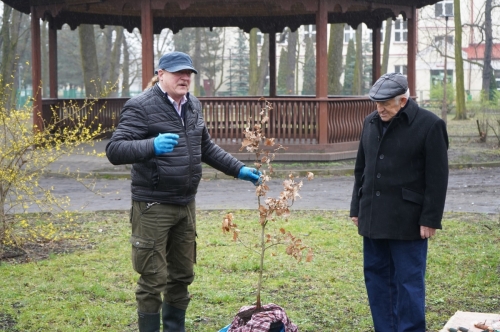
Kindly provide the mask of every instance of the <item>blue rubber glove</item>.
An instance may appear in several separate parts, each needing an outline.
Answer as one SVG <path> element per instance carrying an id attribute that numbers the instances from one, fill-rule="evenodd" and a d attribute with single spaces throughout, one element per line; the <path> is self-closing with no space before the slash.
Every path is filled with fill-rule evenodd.
<path id="1" fill-rule="evenodd" d="M 262 182 L 261 176 L 261 172 L 254 168 L 251 168 L 244 166 L 240 169 L 238 176 L 238 178 L 242 180 L 250 181 L 256 186 L 261 184 Z"/>
<path id="2" fill-rule="evenodd" d="M 160 155 L 166 153 L 172 152 L 174 148 L 178 143 L 178 138 L 180 137 L 176 134 L 166 133 L 164 134 L 159 134 L 154 140 L 154 147 L 155 155 Z"/>

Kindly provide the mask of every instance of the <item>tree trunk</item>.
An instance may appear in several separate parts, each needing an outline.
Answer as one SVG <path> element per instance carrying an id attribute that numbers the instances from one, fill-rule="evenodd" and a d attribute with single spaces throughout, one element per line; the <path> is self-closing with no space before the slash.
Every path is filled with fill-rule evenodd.
<path id="1" fill-rule="evenodd" d="M 41 70 L 42 74 L 42 97 L 45 98 L 49 97 L 49 91 L 50 87 L 49 82 L 49 65 L 48 34 L 48 22 L 43 21 L 40 28 L 41 32 L 41 62 L 42 66 Z"/>
<path id="2" fill-rule="evenodd" d="M 110 93 L 110 97 L 117 97 L 118 95 L 119 81 L 118 83 L 119 78 L 120 68 L 121 48 L 123 43 L 124 28 L 119 26 L 114 29 L 116 34 L 112 49 L 110 65 L 109 78 L 108 80 L 114 88 L 112 92 Z"/>
<path id="3" fill-rule="evenodd" d="M 295 87 L 295 70 L 296 60 L 297 39 L 298 31 L 292 32 L 289 29 L 288 39 L 287 62 L 286 88 L 286 94 L 296 94 Z"/>
<path id="4" fill-rule="evenodd" d="M 5 107 L 5 110 L 9 111 L 11 107 L 10 103 L 12 90 L 7 88 L 11 85 L 13 81 L 11 73 L 13 69 L 12 64 L 12 58 L 16 48 L 13 44 L 14 40 L 11 39 L 10 24 L 11 16 L 13 11 L 11 7 L 4 4 L 3 6 L 2 25 L 0 33 L 2 42 L 2 46 L 0 66 L 0 98 L 2 98 L 0 107 Z"/>
<path id="5" fill-rule="evenodd" d="M 331 94 L 338 95 L 342 93 L 342 85 L 340 82 L 340 78 L 342 74 L 343 68 L 343 61 L 342 52 L 343 48 L 338 46 L 343 44 L 343 40 L 344 24 L 343 23 L 339 24 L 330 24 L 330 34 L 328 50 L 328 93 Z"/>
<path id="6" fill-rule="evenodd" d="M 193 93 L 196 96 L 200 96 L 201 88 L 200 90 L 201 80 L 201 71 L 200 73 L 201 67 L 200 65 L 201 61 L 200 55 L 201 51 L 201 39 L 200 28 L 195 28 L 195 51 L 192 57 L 193 61 L 193 65 L 194 67 L 198 72 L 198 74 L 194 75 L 194 79 L 193 80 L 194 84 Z"/>
<path id="7" fill-rule="evenodd" d="M 460 12 L 460 0 L 454 0 L 454 14 L 455 36 L 455 59 L 456 81 L 456 112 L 455 119 L 460 119 L 458 120 L 466 119 L 465 97 L 464 76 L 462 53 L 461 44 L 462 46 L 462 28 Z"/>
<path id="8" fill-rule="evenodd" d="M 353 82 L 353 86 L 352 95 L 362 95 L 362 75 L 363 71 L 362 66 L 362 24 L 359 24 L 356 30 L 356 52 L 354 69 Z"/>
<path id="9" fill-rule="evenodd" d="M 101 29 L 101 36 L 96 44 L 96 51 L 99 55 L 100 70 L 101 86 L 109 86 L 109 84 L 115 83 L 108 81 L 110 77 L 111 73 L 112 52 L 112 48 L 113 44 L 112 39 L 114 27 L 112 26 L 107 26 L 103 29 Z"/>
<path id="10" fill-rule="evenodd" d="M 3 98 L 0 103 L 7 111 L 16 106 L 18 85 L 20 78 L 29 71 L 19 72 L 19 60 L 23 55 L 25 51 L 28 39 L 21 37 L 25 31 L 21 31 L 21 27 L 28 16 L 13 10 L 10 6 L 3 4 L 2 26 L 0 32 L 1 47 L 0 70 L 0 96 Z"/>
<path id="11" fill-rule="evenodd" d="M 388 72 L 388 65 L 390 46 L 391 42 L 392 22 L 392 18 L 388 18 L 386 21 L 386 26 L 384 39 L 383 52 L 382 60 L 381 75 L 382 75 Z"/>
<path id="12" fill-rule="evenodd" d="M 122 42 L 123 44 L 123 55 L 122 88 L 122 92 L 121 96 L 124 97 L 130 97 L 130 84 L 131 86 L 130 77 L 130 56 L 129 52 L 128 45 L 126 38 L 123 38 Z"/>
<path id="13" fill-rule="evenodd" d="M 263 44 L 261 48 L 261 53 L 259 66 L 258 71 L 258 77 L 256 93 L 257 96 L 264 96 L 264 89 L 266 84 L 266 80 L 269 70 L 269 34 L 265 33 L 263 37 L 264 39 Z"/>
<path id="14" fill-rule="evenodd" d="M 257 47 L 258 49 L 257 40 L 257 35 L 258 29 L 254 28 L 250 30 L 249 39 L 249 90 L 248 94 L 253 96 L 257 94 L 258 78 L 258 56 Z"/>
<path id="15" fill-rule="evenodd" d="M 82 68 L 86 97 L 97 97 L 101 91 L 101 83 L 98 64 L 95 38 L 93 25 L 82 24 L 78 29 L 80 41 L 80 51 L 82 62 Z"/>
<path id="16" fill-rule="evenodd" d="M 491 57 L 493 40 L 492 33 L 492 19 L 491 15 L 492 5 L 492 0 L 486 0 L 485 5 L 485 20 L 484 25 L 485 41 L 484 64 L 482 76 L 482 82 L 483 98 L 486 100 L 490 100 L 490 81 L 492 76 L 493 70 L 491 63 Z"/>

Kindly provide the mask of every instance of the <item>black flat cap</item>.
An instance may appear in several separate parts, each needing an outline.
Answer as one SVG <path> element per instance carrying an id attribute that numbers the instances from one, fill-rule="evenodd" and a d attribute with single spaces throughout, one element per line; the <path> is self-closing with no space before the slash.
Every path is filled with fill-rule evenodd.
<path id="1" fill-rule="evenodd" d="M 372 87 L 369 92 L 369 98 L 374 101 L 384 101 L 389 100 L 397 96 L 404 94 L 408 89 L 408 83 L 407 78 L 403 75 L 399 73 L 388 73 L 381 76 L 375 83 Z"/>

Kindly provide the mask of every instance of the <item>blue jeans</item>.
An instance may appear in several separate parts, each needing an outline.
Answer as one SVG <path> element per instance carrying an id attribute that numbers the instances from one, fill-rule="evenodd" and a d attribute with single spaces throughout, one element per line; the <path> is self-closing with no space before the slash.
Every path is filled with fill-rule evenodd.
<path id="1" fill-rule="evenodd" d="M 400 240 L 376 240 L 365 237 L 363 238 L 364 270 L 365 282 L 375 330 L 377 332 L 426 332 L 425 313 L 425 274 L 428 243 L 427 239 L 410 241 Z"/>

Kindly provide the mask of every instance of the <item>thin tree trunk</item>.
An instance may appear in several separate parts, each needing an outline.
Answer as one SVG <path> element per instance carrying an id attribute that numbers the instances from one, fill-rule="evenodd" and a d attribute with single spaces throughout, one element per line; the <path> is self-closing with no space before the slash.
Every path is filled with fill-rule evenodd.
<path id="1" fill-rule="evenodd" d="M 486 100 L 490 100 L 490 82 L 492 75 L 493 70 L 491 64 L 491 57 L 493 40 L 492 33 L 492 19 L 491 15 L 492 5 L 492 0 L 486 0 L 485 5 L 485 21 L 484 23 L 485 39 L 484 64 L 482 76 L 482 82 L 483 98 Z"/>
<path id="2" fill-rule="evenodd" d="M 86 94 L 87 97 L 97 97 L 101 91 L 101 83 L 97 58 L 97 52 L 93 25 L 82 24 L 78 27 L 80 42 L 80 51 L 82 62 L 82 69 Z"/>
<path id="3" fill-rule="evenodd" d="M 200 30 L 199 28 L 195 28 L 195 51 L 193 55 L 193 62 L 194 68 L 198 71 L 198 75 L 194 75 L 194 87 L 193 92 L 195 96 L 200 96 L 201 74 L 201 70 L 202 70 L 200 65 L 201 61 L 201 39 Z"/>
<path id="4" fill-rule="evenodd" d="M 456 81 L 456 112 L 455 119 L 466 119 L 465 97 L 464 76 L 462 53 L 461 44 L 462 46 L 462 28 L 460 11 L 460 0 L 454 0 L 454 14 L 455 36 L 455 59 Z"/>
<path id="5" fill-rule="evenodd" d="M 117 26 L 115 30 L 116 35 L 112 50 L 110 66 L 109 79 L 110 84 L 115 87 L 109 96 L 113 97 L 118 97 L 118 82 L 120 70 L 121 47 L 123 43 L 124 27 Z"/>
<path id="6" fill-rule="evenodd" d="M 389 54 L 391 42 L 392 23 L 392 19 L 391 17 L 386 20 L 386 26 L 384 39 L 383 52 L 382 60 L 381 75 L 382 75 L 388 72 L 388 66 Z"/>
<path id="7" fill-rule="evenodd" d="M 257 40 L 257 35 L 258 29 L 254 28 L 250 30 L 249 39 L 249 90 L 248 94 L 253 96 L 257 94 L 258 76 L 258 63 Z"/>
<path id="8" fill-rule="evenodd" d="M 269 70 L 269 34 L 265 33 L 264 38 L 263 44 L 261 48 L 261 53 L 259 66 L 258 71 L 258 79 L 257 83 L 258 83 L 256 91 L 256 95 L 260 96 L 264 96 L 264 90 L 266 83 L 266 78 L 268 74 Z"/>
<path id="9" fill-rule="evenodd" d="M 353 86 L 352 95 L 361 95 L 362 81 L 362 71 L 363 73 L 362 66 L 362 24 L 359 24 L 356 30 L 356 53 L 354 69 Z"/>
<path id="10" fill-rule="evenodd" d="M 5 108 L 8 112 L 10 109 L 10 95 L 12 91 L 8 91 L 6 87 L 11 86 L 12 80 L 11 76 L 12 68 L 12 57 L 15 51 L 15 45 L 12 45 L 13 41 L 11 38 L 10 25 L 11 25 L 10 21 L 12 13 L 13 12 L 11 7 L 4 4 L 3 8 L 2 25 L 1 29 L 2 49 L 1 53 L 2 55 L 0 63 L 0 96 L 4 98 L 3 100 L 0 100 L 1 106 Z"/>
<path id="11" fill-rule="evenodd" d="M 342 74 L 343 70 L 343 61 L 342 52 L 343 48 L 338 46 L 343 44 L 343 40 L 344 24 L 342 23 L 340 24 L 330 24 L 330 37 L 328 49 L 328 90 L 329 94 L 333 94 L 338 95 L 342 93 L 342 85 L 340 82 L 340 78 Z"/>
<path id="12" fill-rule="evenodd" d="M 102 38 L 99 38 L 99 43 L 96 43 L 96 51 L 99 50 L 99 62 L 101 63 L 100 70 L 101 85 L 104 86 L 109 84 L 113 84 L 115 82 L 109 82 L 108 80 L 111 74 L 112 51 L 113 44 L 112 39 L 114 27 L 112 26 L 106 26 L 102 31 Z"/>
<path id="13" fill-rule="evenodd" d="M 289 31 L 288 38 L 287 66 L 286 87 L 286 94 L 296 94 L 295 87 L 295 69 L 296 59 L 297 37 L 298 31 L 293 32 Z"/>
<path id="14" fill-rule="evenodd" d="M 126 38 L 123 38 L 123 53 L 122 86 L 122 97 L 129 97 L 130 95 L 130 56 L 128 48 L 128 44 Z"/>
<path id="15" fill-rule="evenodd" d="M 41 47 L 42 81 L 42 97 L 46 99 L 49 95 L 49 60 L 48 53 L 49 55 L 48 44 L 48 22 L 44 21 L 41 25 Z"/>

